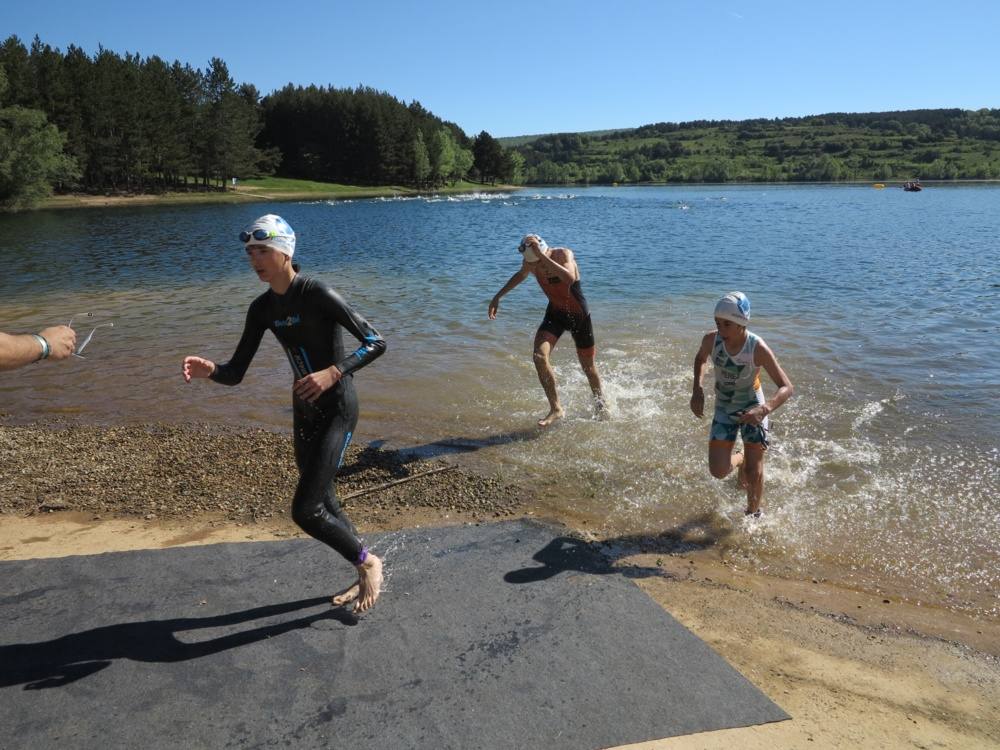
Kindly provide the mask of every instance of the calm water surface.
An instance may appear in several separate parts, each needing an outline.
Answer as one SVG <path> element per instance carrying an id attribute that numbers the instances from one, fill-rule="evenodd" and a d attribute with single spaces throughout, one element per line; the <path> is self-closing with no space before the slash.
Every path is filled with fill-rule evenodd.
<path id="1" fill-rule="evenodd" d="M 1000 330 L 1000 188 L 988 187 L 931 188 L 919 194 L 841 185 L 533 190 L 502 196 L 58 212 L 0 217 L 0 330 L 32 330 L 85 313 L 116 326 L 98 330 L 84 360 L 0 374 L 0 410 L 24 420 L 67 414 L 94 422 L 213 421 L 288 429 L 290 372 L 276 342 L 268 336 L 241 388 L 182 383 L 178 368 L 186 353 L 226 360 L 238 341 L 248 303 L 264 289 L 249 271 L 235 233 L 259 213 L 280 212 L 298 231 L 298 257 L 306 272 L 328 280 L 385 335 L 390 352 L 356 378 L 362 398 L 361 436 L 419 448 L 426 454 L 462 453 L 466 460 L 536 483 L 551 507 L 623 536 L 686 525 L 700 540 L 715 540 L 731 559 L 783 574 L 817 576 L 995 617 L 1000 589 L 1000 400 L 1000 358 L 993 354 Z M 774 448 L 768 456 L 765 519 L 747 523 L 742 517 L 743 498 L 732 482 L 712 480 L 707 471 L 707 426 L 688 411 L 693 356 L 719 295 L 734 288 L 748 293 L 753 305 L 753 330 L 769 342 L 797 387 L 797 395 L 774 416 Z M 489 298 L 518 267 L 517 241 L 528 230 L 576 251 L 594 316 L 602 371 L 616 416 L 609 422 L 593 421 L 587 386 L 566 338 L 553 355 L 568 419 L 541 436 L 530 428 L 546 407 L 530 358 L 531 340 L 545 304 L 532 279 L 504 298 L 498 321 L 485 317 Z"/>

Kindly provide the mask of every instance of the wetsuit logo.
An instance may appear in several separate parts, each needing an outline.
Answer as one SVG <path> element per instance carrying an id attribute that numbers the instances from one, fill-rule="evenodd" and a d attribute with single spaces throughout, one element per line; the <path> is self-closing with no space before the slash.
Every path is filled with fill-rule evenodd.
<path id="1" fill-rule="evenodd" d="M 301 321 L 300 316 L 296 315 L 289 315 L 287 318 L 274 321 L 274 328 L 281 328 L 290 327 L 299 324 Z"/>
<path id="2" fill-rule="evenodd" d="M 313 372 L 310 360 L 304 348 L 300 347 L 296 349 L 290 348 L 285 348 L 295 378 L 299 379 Z"/>

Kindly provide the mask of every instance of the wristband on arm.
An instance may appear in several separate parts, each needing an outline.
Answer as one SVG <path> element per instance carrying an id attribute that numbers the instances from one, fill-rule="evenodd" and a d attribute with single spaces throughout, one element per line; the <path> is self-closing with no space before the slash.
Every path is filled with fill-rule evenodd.
<path id="1" fill-rule="evenodd" d="M 40 361 L 48 358 L 51 351 L 50 345 L 44 337 L 38 334 L 31 334 L 38 342 L 41 346 L 41 352 L 39 356 L 35 361 Z"/>

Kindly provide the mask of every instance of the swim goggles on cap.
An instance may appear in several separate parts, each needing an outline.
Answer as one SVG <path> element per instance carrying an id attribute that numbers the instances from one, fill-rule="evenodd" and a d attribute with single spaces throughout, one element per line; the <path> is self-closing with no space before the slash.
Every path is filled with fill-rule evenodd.
<path id="1" fill-rule="evenodd" d="M 246 243 L 253 239 L 253 240 L 262 241 L 274 238 L 280 235 L 275 231 L 261 228 L 257 228 L 250 232 L 244 230 L 240 232 L 239 237 L 241 242 Z"/>

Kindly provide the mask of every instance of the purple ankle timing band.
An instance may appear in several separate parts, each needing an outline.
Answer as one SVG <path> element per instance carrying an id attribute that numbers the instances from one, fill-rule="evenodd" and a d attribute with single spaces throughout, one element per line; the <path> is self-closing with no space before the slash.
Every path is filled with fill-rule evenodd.
<path id="1" fill-rule="evenodd" d="M 362 565 L 366 561 L 368 554 L 368 548 L 363 546 L 358 556 L 356 565 Z"/>

